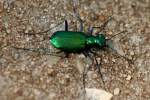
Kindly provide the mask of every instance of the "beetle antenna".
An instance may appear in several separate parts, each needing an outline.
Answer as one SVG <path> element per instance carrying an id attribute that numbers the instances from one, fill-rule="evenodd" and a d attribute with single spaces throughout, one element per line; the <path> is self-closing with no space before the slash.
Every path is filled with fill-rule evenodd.
<path id="1" fill-rule="evenodd" d="M 107 39 L 108 40 L 110 40 L 115 37 L 123 33 L 128 32 L 126 30 L 124 31 L 122 31 L 114 35 Z"/>
<path id="2" fill-rule="evenodd" d="M 109 17 L 100 27 L 100 32 L 105 29 L 106 25 L 107 27 L 108 22 L 110 22 L 113 18 L 114 17 L 110 16 Z"/>
<path id="3" fill-rule="evenodd" d="M 113 18 L 114 17 L 110 16 L 109 17 L 101 26 L 97 27 L 90 27 L 89 29 L 89 33 L 92 34 L 94 29 L 99 29 L 98 33 L 97 31 L 96 34 L 96 35 L 101 32 L 103 31 L 101 30 L 104 30 L 108 23 L 108 22 L 112 20 Z"/>

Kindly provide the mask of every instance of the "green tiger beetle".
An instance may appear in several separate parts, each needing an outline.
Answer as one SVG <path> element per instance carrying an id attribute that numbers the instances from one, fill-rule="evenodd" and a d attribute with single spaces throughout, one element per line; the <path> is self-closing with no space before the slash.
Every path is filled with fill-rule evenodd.
<path id="1" fill-rule="evenodd" d="M 63 31 L 57 31 L 53 33 L 51 37 L 49 37 L 49 42 L 56 48 L 63 52 L 68 53 L 82 53 L 87 57 L 96 61 L 96 67 L 98 70 L 98 72 L 103 83 L 104 85 L 104 82 L 102 74 L 98 62 L 94 56 L 94 60 L 89 53 L 92 53 L 93 55 L 97 54 L 90 49 L 94 47 L 104 50 L 104 48 L 111 48 L 113 50 L 112 46 L 110 42 L 111 39 L 116 36 L 125 32 L 127 31 L 123 31 L 115 35 L 108 39 L 105 38 L 107 37 L 103 34 L 101 32 L 107 24 L 112 18 L 111 16 L 108 20 L 107 19 L 101 27 L 94 27 L 89 28 L 89 30 L 88 34 L 84 33 L 83 30 L 83 22 L 80 17 L 77 13 L 75 8 L 75 6 L 73 10 L 74 12 L 76 17 L 80 23 L 80 30 L 78 31 L 69 31 L 68 28 L 68 23 L 66 19 L 65 22 L 65 30 Z M 18 49 L 22 49 L 32 51 L 40 51 L 41 49 L 23 48 L 16 48 Z M 93 29 L 96 29 L 94 28 L 99 28 L 100 30 L 101 31 L 97 34 L 95 35 L 91 34 L 93 33 Z M 84 72 L 83 75 L 83 84 L 85 88 L 85 80 L 87 72 Z M 46 48 L 42 48 L 42 50 L 46 52 L 51 51 Z M 120 56 L 130 61 L 129 59 L 119 54 L 119 56 Z M 49 31 L 50 31 L 50 29 L 49 30 L 42 32 L 39 33 L 45 33 Z M 50 55 L 56 55 L 51 53 L 50 53 Z M 104 86 L 105 88 L 105 85 Z"/>

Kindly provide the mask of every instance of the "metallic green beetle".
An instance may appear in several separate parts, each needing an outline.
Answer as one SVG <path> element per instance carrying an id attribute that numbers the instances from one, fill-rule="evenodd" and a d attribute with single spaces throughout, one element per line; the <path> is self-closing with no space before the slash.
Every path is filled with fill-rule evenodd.
<path id="1" fill-rule="evenodd" d="M 50 43 L 56 48 L 63 51 L 70 52 L 80 52 L 90 47 L 97 46 L 101 48 L 105 47 L 106 45 L 106 39 L 104 34 L 99 34 L 96 36 L 89 34 L 91 35 L 86 34 L 80 30 L 79 32 L 73 31 L 68 31 L 68 25 L 66 20 L 65 23 L 65 31 L 58 31 L 54 33 L 53 34 L 50 38 Z"/>
<path id="2" fill-rule="evenodd" d="M 88 47 L 95 46 L 104 47 L 106 44 L 106 40 L 104 35 L 102 34 L 96 35 L 98 36 L 88 35 L 82 32 L 66 31 L 58 31 L 56 32 L 50 37 L 50 41 L 51 43 L 54 47 L 63 51 L 72 52 L 79 52 L 83 50 Z"/>
<path id="3" fill-rule="evenodd" d="M 109 39 L 106 39 L 105 35 L 103 34 L 97 34 L 96 36 L 92 35 L 93 29 L 94 28 L 102 28 L 100 27 L 92 27 L 89 32 L 91 34 L 84 34 L 86 33 L 82 32 L 83 28 L 83 25 L 81 21 L 80 24 L 80 31 L 68 31 L 68 24 L 66 20 L 65 22 L 65 31 L 57 31 L 53 33 L 53 34 L 50 38 L 50 43 L 56 48 L 60 50 L 68 53 L 73 52 L 81 52 L 86 56 L 90 57 L 91 58 L 89 54 L 88 54 L 89 52 L 93 53 L 90 48 L 95 46 L 99 48 L 109 47 L 111 46 L 107 43 Z M 99 67 L 96 59 L 95 58 L 97 65 L 96 63 L 98 70 L 98 71 L 103 82 L 104 84 L 102 73 L 101 75 L 100 67 Z M 103 25 L 102 27 L 106 27 L 104 26 L 107 24 L 109 20 L 107 20 Z M 84 78 L 82 79 L 85 79 L 85 75 L 86 77 L 85 73 L 83 76 Z M 85 80 L 83 80 L 84 85 L 85 84 Z"/>

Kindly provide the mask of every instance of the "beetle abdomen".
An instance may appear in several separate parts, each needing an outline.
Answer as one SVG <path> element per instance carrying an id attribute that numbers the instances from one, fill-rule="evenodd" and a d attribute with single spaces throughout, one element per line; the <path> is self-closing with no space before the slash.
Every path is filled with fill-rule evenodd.
<path id="1" fill-rule="evenodd" d="M 80 50 L 85 48 L 86 44 L 86 35 L 82 32 L 65 31 L 64 31 L 58 31 L 56 32 L 51 36 L 50 41 L 52 45 L 56 48 L 64 51 L 75 52 L 76 52 Z"/>

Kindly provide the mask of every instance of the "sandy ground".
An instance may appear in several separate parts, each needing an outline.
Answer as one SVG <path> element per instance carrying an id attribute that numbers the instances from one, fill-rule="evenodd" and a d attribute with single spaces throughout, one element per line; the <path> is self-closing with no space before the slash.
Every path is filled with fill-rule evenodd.
<path id="1" fill-rule="evenodd" d="M 47 33 L 37 33 L 46 30 L 62 22 L 67 19 L 69 23 L 69 29 L 77 31 L 79 28 L 79 23 L 74 16 L 72 8 L 72 0 L 0 0 L 0 100 L 83 100 L 85 91 L 82 82 L 82 77 L 83 69 L 88 66 L 93 67 L 87 72 L 86 83 L 86 88 L 93 88 L 102 89 L 113 94 L 112 100 L 150 100 L 150 0 L 78 0 L 74 0 L 76 3 L 77 10 L 84 22 L 84 32 L 86 33 L 89 26 L 101 26 L 111 15 L 114 19 L 109 22 L 104 31 L 107 36 L 110 37 L 119 32 L 126 30 L 127 32 L 113 38 L 115 49 L 121 54 L 132 60 L 132 63 L 121 57 L 119 57 L 110 50 L 106 51 L 96 51 L 97 55 L 96 58 L 101 65 L 101 70 L 105 84 L 105 87 L 102 83 L 102 80 L 95 69 L 95 61 L 85 57 L 83 54 L 70 54 L 67 58 L 48 55 L 46 54 L 16 49 L 12 47 L 27 48 L 48 48 L 54 52 L 57 51 L 49 43 L 48 39 L 54 31 L 64 29 L 64 24 L 60 25 Z M 32 33 L 35 35 L 30 35 L 24 33 Z"/>

